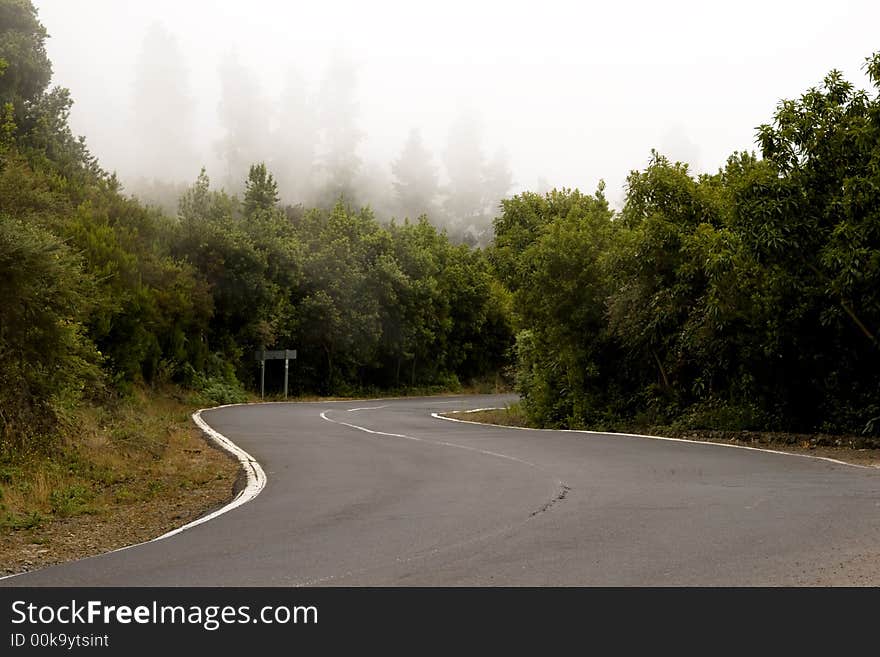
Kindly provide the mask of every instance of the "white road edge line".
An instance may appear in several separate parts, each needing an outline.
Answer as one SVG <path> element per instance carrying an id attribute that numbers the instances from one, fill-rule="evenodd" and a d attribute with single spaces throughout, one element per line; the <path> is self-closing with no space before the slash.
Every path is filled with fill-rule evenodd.
<path id="1" fill-rule="evenodd" d="M 557 429 L 544 429 L 487 423 L 449 417 L 433 411 L 430 417 L 447 421 L 528 431 L 567 433 L 574 433 L 601 436 L 615 436 L 697 444 L 712 445 L 720 447 L 732 448 L 821 460 L 844 466 L 873 470 L 880 468 L 880 466 L 863 465 L 846 462 L 828 457 L 816 456 L 791 452 L 724 443 L 639 434 L 591 431 L 587 430 Z M 459 411 L 455 411 L 451 413 L 472 413 L 491 410 L 505 410 L 501 407 L 492 407 Z"/>
<path id="2" fill-rule="evenodd" d="M 173 530 L 151 539 L 80 559 L 65 563 L 71 563 L 82 560 L 122 551 L 170 538 L 191 528 L 214 519 L 256 498 L 266 485 L 267 479 L 265 472 L 258 462 L 248 453 L 222 434 L 211 427 L 201 416 L 202 411 L 250 404 L 228 404 L 204 409 L 199 409 L 191 415 L 192 419 L 210 441 L 214 442 L 219 448 L 231 454 L 237 460 L 246 476 L 246 484 L 231 501 L 222 507 L 210 513 Z M 34 570 L 2 576 L 0 580 L 4 580 L 42 570 L 42 567 Z"/>

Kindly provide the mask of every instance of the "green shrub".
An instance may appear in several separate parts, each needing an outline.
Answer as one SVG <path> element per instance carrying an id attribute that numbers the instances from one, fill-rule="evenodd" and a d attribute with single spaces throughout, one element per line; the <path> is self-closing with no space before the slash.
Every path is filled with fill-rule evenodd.
<path id="1" fill-rule="evenodd" d="M 15 515 L 8 513 L 0 520 L 0 528 L 5 529 L 10 529 L 14 531 L 32 529 L 42 526 L 43 518 L 40 513 L 36 512 Z"/>
<path id="2" fill-rule="evenodd" d="M 91 512 L 90 504 L 94 498 L 94 493 L 87 487 L 80 485 L 74 485 L 62 489 L 54 490 L 50 493 L 49 499 L 53 513 L 57 516 L 62 517 L 69 517 Z"/>
<path id="3" fill-rule="evenodd" d="M 674 424 L 678 427 L 689 429 L 708 429 L 730 431 L 738 431 L 759 430 L 773 425 L 766 413 L 753 404 L 728 402 L 712 399 L 692 405 L 684 411 Z"/>
<path id="4" fill-rule="evenodd" d="M 187 385 L 197 393 L 195 402 L 201 404 L 221 404 L 242 403 L 248 400 L 247 394 L 235 376 L 233 369 L 229 366 L 218 366 L 219 359 L 215 359 L 212 370 L 217 373 L 208 374 L 197 371 L 188 364 L 184 367 L 184 377 Z"/>
<path id="5" fill-rule="evenodd" d="M 247 401 L 247 395 L 240 385 L 231 383 L 224 381 L 211 378 L 206 380 L 203 386 L 199 391 L 200 395 L 206 400 L 220 404 L 242 403 Z"/>

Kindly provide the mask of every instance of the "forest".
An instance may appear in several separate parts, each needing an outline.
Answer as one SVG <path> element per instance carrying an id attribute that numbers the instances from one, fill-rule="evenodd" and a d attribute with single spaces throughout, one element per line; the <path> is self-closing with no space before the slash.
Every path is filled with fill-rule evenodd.
<path id="1" fill-rule="evenodd" d="M 756 128 L 761 155 L 734 152 L 717 174 L 692 176 L 685 163 L 671 162 L 655 151 L 647 168 L 628 175 L 626 203 L 619 214 L 610 210 L 601 185 L 594 195 L 560 189 L 543 196 L 525 194 L 503 201 L 490 254 L 495 273 L 513 296 L 516 381 L 527 416 L 538 426 L 607 428 L 677 424 L 693 428 L 877 434 L 880 429 L 880 352 L 877 335 L 880 315 L 880 53 L 865 60 L 864 68 L 875 89 L 858 91 L 835 70 L 799 98 L 780 102 L 770 122 Z"/>
<path id="2" fill-rule="evenodd" d="M 343 395 L 412 390 L 455 390 L 473 381 L 508 378 L 532 424 L 548 427 L 614 428 L 671 423 L 710 428 L 880 433 L 880 53 L 866 59 L 865 69 L 875 89 L 858 90 L 835 71 L 799 98 L 781 101 L 767 124 L 757 127 L 755 152 L 734 152 L 717 174 L 694 176 L 686 165 L 653 152 L 648 166 L 629 175 L 623 209 L 612 210 L 601 183 L 593 194 L 558 188 L 544 194 L 525 192 L 501 201 L 495 212 L 493 240 L 481 247 L 450 236 L 427 216 L 393 218 L 336 198 L 310 208 L 283 203 L 276 176 L 257 155 L 238 194 L 213 186 L 204 168 L 179 197 L 176 212 L 144 204 L 126 193 L 116 175 L 105 170 L 67 123 L 73 99 L 68 89 L 50 86 L 52 68 L 45 49 L 46 32 L 29 0 L 0 0 L 0 455 L 48 451 L 75 423 L 78 409 L 130 394 L 138 387 L 182 386 L 219 403 L 245 400 L 258 384 L 255 350 L 297 348 L 292 385 L 295 394 Z M 406 206 L 406 188 L 396 190 Z"/>

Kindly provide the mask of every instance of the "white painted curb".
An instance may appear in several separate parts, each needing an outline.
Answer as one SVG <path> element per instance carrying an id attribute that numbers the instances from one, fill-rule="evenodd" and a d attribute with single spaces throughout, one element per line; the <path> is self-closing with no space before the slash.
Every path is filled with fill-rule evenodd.
<path id="1" fill-rule="evenodd" d="M 246 483 L 232 501 L 211 513 L 166 533 L 147 542 L 159 541 L 170 537 L 222 515 L 256 498 L 266 485 L 267 479 L 265 472 L 257 461 L 249 454 L 226 437 L 215 430 L 202 419 L 201 412 L 214 409 L 201 409 L 192 414 L 192 418 L 197 426 L 202 430 L 206 437 L 222 449 L 234 456 L 241 466 L 246 476 Z M 226 406 L 219 406 L 214 408 L 223 408 Z"/>

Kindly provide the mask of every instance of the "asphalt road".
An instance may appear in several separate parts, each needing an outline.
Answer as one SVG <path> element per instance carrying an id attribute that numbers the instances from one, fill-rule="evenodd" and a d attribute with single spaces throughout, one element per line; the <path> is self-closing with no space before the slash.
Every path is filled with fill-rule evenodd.
<path id="1" fill-rule="evenodd" d="M 161 586 L 430 585 L 760 585 L 877 584 L 880 567 L 880 472 L 821 460 L 706 444 L 566 432 L 539 432 L 451 422 L 431 417 L 431 412 L 500 405 L 505 397 L 474 396 L 351 402 L 252 405 L 217 409 L 202 414 L 209 424 L 253 455 L 267 472 L 268 484 L 255 500 L 174 537 L 0 581 L 0 586 Z"/>

